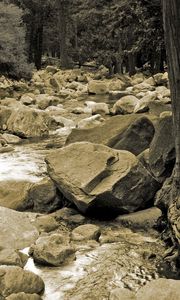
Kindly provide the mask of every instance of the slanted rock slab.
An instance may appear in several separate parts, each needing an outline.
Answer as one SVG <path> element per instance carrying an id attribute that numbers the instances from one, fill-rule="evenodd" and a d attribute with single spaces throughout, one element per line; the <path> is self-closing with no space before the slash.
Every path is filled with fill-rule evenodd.
<path id="1" fill-rule="evenodd" d="M 0 207 L 0 237 L 1 235 L 0 242 L 0 248 L 7 248 L 11 247 L 13 249 L 22 249 L 29 246 L 37 239 L 39 234 L 38 233 L 37 229 L 31 223 L 28 217 L 28 216 L 23 213 L 14 211 L 15 210 L 7 209 L 9 208 Z"/>
<path id="2" fill-rule="evenodd" d="M 131 212 L 146 206 L 152 199 L 159 185 L 131 152 L 112 149 L 106 146 L 102 145 L 85 142 L 75 143 L 60 149 L 54 151 L 49 154 L 46 159 L 49 174 L 56 184 L 57 187 L 64 197 L 75 204 L 80 211 L 84 213 L 89 213 L 93 210 L 93 214 L 98 212 L 103 214 L 103 210 L 109 211 L 115 211 L 116 213 Z"/>
<path id="3" fill-rule="evenodd" d="M 152 281 L 143 287 L 137 292 L 136 296 L 138 300 L 150 300 L 154 299 L 165 300 L 180 300 L 180 284 L 178 280 L 174 280 L 170 279 L 161 278 L 153 281 Z"/>
<path id="4" fill-rule="evenodd" d="M 40 294 L 44 289 L 44 283 L 42 279 L 37 275 L 29 271 L 24 270 L 19 267 L 13 266 L 0 266 L 0 279 L 1 277 L 0 284 L 0 294 L 4 297 L 6 297 L 14 293 L 24 292 L 25 293 L 32 294 L 37 293 L 35 294 Z"/>

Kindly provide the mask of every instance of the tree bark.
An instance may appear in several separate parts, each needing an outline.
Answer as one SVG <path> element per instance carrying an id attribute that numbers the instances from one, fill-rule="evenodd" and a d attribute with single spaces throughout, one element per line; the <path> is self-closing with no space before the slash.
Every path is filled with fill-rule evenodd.
<path id="1" fill-rule="evenodd" d="M 180 194 L 180 39 L 179 35 L 180 25 L 180 0 L 163 0 L 163 17 L 165 37 L 166 47 L 168 62 L 169 78 L 171 94 L 172 103 L 172 107 L 174 127 L 175 144 L 176 154 L 176 160 L 174 172 L 174 179 L 173 183 L 176 193 L 179 198 Z"/>

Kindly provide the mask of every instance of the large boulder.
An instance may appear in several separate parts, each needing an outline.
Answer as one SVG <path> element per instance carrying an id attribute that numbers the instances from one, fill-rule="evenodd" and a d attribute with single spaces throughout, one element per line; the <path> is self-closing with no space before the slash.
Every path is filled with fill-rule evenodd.
<path id="1" fill-rule="evenodd" d="M 107 83 L 103 81 L 97 80 L 91 80 L 88 84 L 88 92 L 91 94 L 107 94 L 109 91 L 109 87 Z"/>
<path id="2" fill-rule="evenodd" d="M 6 297 L 14 293 L 25 292 L 23 293 L 35 294 L 33 293 L 40 294 L 44 289 L 44 283 L 42 279 L 37 275 L 31 272 L 27 271 L 24 270 L 19 267 L 11 266 L 0 266 L 0 279 L 1 277 L 0 284 L 0 294 L 2 297 Z"/>
<path id="3" fill-rule="evenodd" d="M 29 294 L 22 292 L 20 292 L 22 293 L 12 294 L 5 299 L 7 300 L 42 300 L 42 298 L 37 294 Z"/>
<path id="4" fill-rule="evenodd" d="M 59 190 L 67 199 L 75 204 L 80 211 L 84 213 L 99 212 L 103 215 L 103 211 L 122 213 L 127 212 L 132 212 L 146 206 L 152 199 L 159 186 L 152 176 L 151 176 L 131 152 L 115 150 L 103 145 L 82 142 L 80 143 L 75 143 L 61 149 L 56 150 L 47 156 L 46 160 L 50 177 L 54 180 Z"/>
<path id="5" fill-rule="evenodd" d="M 161 279 L 154 280 L 150 282 L 146 285 L 140 289 L 138 291 L 136 295 L 136 296 L 138 300 L 150 300 L 154 299 L 165 300 L 180 300 L 180 284 L 178 280 L 167 279 L 165 278 L 159 278 Z"/>
<path id="6" fill-rule="evenodd" d="M 137 155 L 149 147 L 149 145 L 153 138 L 154 134 L 154 128 L 153 124 L 150 119 L 144 116 L 140 115 L 132 115 L 134 114 L 126 116 L 115 116 L 105 121 L 100 125 L 94 128 L 84 129 L 73 129 L 71 134 L 68 137 L 66 141 L 66 145 L 76 142 L 85 141 L 96 143 L 103 144 L 116 149 L 123 150 L 127 150 Z"/>
<path id="7" fill-rule="evenodd" d="M 28 138 L 30 137 L 34 137 L 47 136 L 48 134 L 48 129 L 44 115 L 37 111 L 29 108 L 27 107 L 23 107 L 13 111 L 9 118 L 7 122 L 7 127 L 9 131 L 19 136 Z"/>
<path id="8" fill-rule="evenodd" d="M 38 237 L 38 232 L 36 228 L 32 225 L 27 215 L 26 214 L 9 209 L 8 208 L 0 207 L 0 230 L 1 234 L 0 245 L 0 249 L 5 248 L 20 249 L 30 246 Z"/>
<path id="9" fill-rule="evenodd" d="M 174 144 L 173 125 L 172 116 L 165 115 L 163 118 L 160 118 L 156 126 L 155 134 L 152 142 L 150 146 L 149 155 L 149 166 L 154 176 L 160 180 L 167 176 L 171 174 L 174 165 L 175 159 L 175 148 Z"/>

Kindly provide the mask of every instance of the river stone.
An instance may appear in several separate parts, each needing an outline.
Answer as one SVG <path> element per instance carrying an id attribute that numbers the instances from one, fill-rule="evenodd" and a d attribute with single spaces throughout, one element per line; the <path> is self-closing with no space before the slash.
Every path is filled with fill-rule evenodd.
<path id="1" fill-rule="evenodd" d="M 28 193 L 33 183 L 25 181 L 7 180 L 9 181 L 0 181 L 0 204 L 1 206 L 17 210 L 23 210 L 31 206 L 33 205 L 27 202 L 30 202 L 26 200 L 29 198 L 28 197 Z"/>
<path id="2" fill-rule="evenodd" d="M 158 220 L 162 215 L 162 214 L 161 210 L 155 207 L 140 211 L 129 214 L 127 214 L 120 216 L 116 218 L 116 222 L 117 222 L 122 225 L 133 229 L 138 228 L 145 230 L 151 228 L 152 228 L 156 225 Z"/>
<path id="3" fill-rule="evenodd" d="M 132 212 L 146 206 L 152 199 L 159 185 L 157 183 L 132 153 L 125 151 L 115 150 L 103 145 L 84 142 L 72 144 L 61 149 L 56 150 L 47 156 L 46 160 L 48 167 L 48 171 L 50 176 L 55 182 L 59 191 L 63 194 L 65 198 L 74 203 L 82 213 L 94 211 L 113 210 L 120 213 L 125 212 Z"/>
<path id="4" fill-rule="evenodd" d="M 0 129 L 4 129 L 3 130 L 7 129 L 7 122 L 12 112 L 12 108 L 11 108 L 4 106 L 1 105 L 0 108 Z"/>
<path id="5" fill-rule="evenodd" d="M 19 144 L 17 143 L 21 142 L 22 139 L 17 136 L 16 136 L 12 134 L 5 133 L 1 136 L 6 140 L 7 143 L 12 144 Z"/>
<path id="6" fill-rule="evenodd" d="M 76 227 L 72 232 L 72 234 L 71 239 L 75 241 L 92 240 L 96 240 L 97 242 L 99 238 L 101 233 L 100 230 L 99 226 L 97 226 L 93 224 L 87 224 Z"/>
<path id="7" fill-rule="evenodd" d="M 121 114 L 126 115 L 124 114 L 129 114 L 133 113 L 136 106 L 138 105 L 139 101 L 135 96 L 128 95 L 123 97 L 115 103 L 112 109 L 113 114 Z"/>
<path id="8" fill-rule="evenodd" d="M 15 211 L 7 208 L 1 207 L 0 208 L 0 236 L 1 234 L 0 243 L 0 248 L 8 248 L 10 247 L 14 249 L 22 249 L 31 245 L 38 237 L 38 232 L 36 228 L 31 224 L 28 217 L 24 213 L 18 212 Z"/>
<path id="9" fill-rule="evenodd" d="M 88 92 L 91 94 L 105 94 L 109 92 L 109 88 L 108 83 L 107 83 L 103 81 L 97 80 L 91 80 L 90 82 L 89 80 L 88 87 Z"/>
<path id="10" fill-rule="evenodd" d="M 33 184 L 30 189 L 29 191 L 28 198 L 29 203 L 33 203 L 33 211 L 36 212 L 41 212 L 41 213 L 54 211 L 60 204 L 58 199 L 56 196 L 56 188 L 52 180 L 48 177 L 44 178 L 40 181 Z"/>
<path id="11" fill-rule="evenodd" d="M 13 294 L 9 295 L 11 296 L 6 297 L 6 300 L 42 300 L 42 299 L 39 295 L 35 294 L 29 294 L 22 292 L 21 293 Z"/>
<path id="12" fill-rule="evenodd" d="M 174 142 L 173 129 L 173 125 L 172 116 L 166 116 L 164 117 L 159 119 L 158 123 L 157 124 L 154 137 L 152 142 L 150 146 L 149 155 L 149 166 L 151 171 L 156 178 L 157 178 L 161 181 L 164 177 L 168 177 L 171 173 L 174 165 L 175 159 L 175 149 Z"/>
<path id="13" fill-rule="evenodd" d="M 24 267 L 28 259 L 28 256 L 23 253 L 20 252 L 10 248 L 7 248 L 0 250 L 0 265 L 11 265 L 18 266 L 22 268 Z M 11 246 L 10 244 L 9 246 Z"/>
<path id="14" fill-rule="evenodd" d="M 31 247 L 31 252 L 33 256 L 35 262 L 39 263 L 39 264 L 55 266 L 59 266 L 64 263 L 71 259 L 74 259 L 74 255 L 75 251 L 73 247 L 69 245 L 68 239 L 64 237 L 60 234 L 53 234 L 49 236 L 43 236 L 39 238 L 36 242 L 36 244 Z"/>
<path id="15" fill-rule="evenodd" d="M 94 128 L 84 129 L 73 129 L 71 133 L 68 137 L 66 141 L 66 145 L 77 142 L 86 141 L 94 143 L 103 144 L 116 149 L 129 151 L 136 155 L 137 155 L 149 147 L 150 142 L 152 141 L 154 134 L 154 128 L 153 124 L 149 118 L 143 116 L 132 114 L 133 115 L 117 116 L 111 117 L 110 119 L 106 120 L 100 125 Z"/>
<path id="16" fill-rule="evenodd" d="M 27 137 L 25 138 L 36 137 L 47 136 L 48 134 L 48 127 L 47 127 L 44 115 L 37 111 L 27 107 L 23 107 L 13 111 L 9 118 L 7 122 L 7 127 L 9 131 L 21 137 Z"/>
<path id="17" fill-rule="evenodd" d="M 51 215 L 47 214 L 49 215 L 45 215 L 37 216 L 37 217 L 34 224 L 38 229 L 38 231 L 45 232 L 49 232 L 53 231 L 57 229 L 59 225 L 54 216 L 53 218 L 53 215 Z"/>
<path id="18" fill-rule="evenodd" d="M 150 300 L 154 299 L 165 300 L 180 300 L 180 284 L 178 280 L 174 280 L 170 279 L 161 278 L 150 282 L 139 290 L 136 295 L 138 300 Z"/>
<path id="19" fill-rule="evenodd" d="M 0 284 L 0 294 L 4 297 L 6 297 L 14 293 L 25 292 L 23 293 L 35 294 L 33 293 L 40 294 L 44 289 L 44 283 L 42 279 L 37 275 L 29 271 L 24 270 L 19 267 L 13 266 L 0 266 L 0 279 L 1 277 Z"/>

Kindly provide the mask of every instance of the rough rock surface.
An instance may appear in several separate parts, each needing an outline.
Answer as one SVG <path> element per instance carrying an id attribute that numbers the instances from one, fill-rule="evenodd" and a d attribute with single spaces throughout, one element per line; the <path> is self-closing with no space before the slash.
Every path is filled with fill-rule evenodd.
<path id="1" fill-rule="evenodd" d="M 93 224 L 87 224 L 76 227 L 72 232 L 72 234 L 71 239 L 75 241 L 92 240 L 98 240 L 101 233 L 99 227 Z"/>
<path id="2" fill-rule="evenodd" d="M 138 228 L 146 230 L 147 229 L 152 228 L 157 224 L 157 220 L 161 217 L 162 213 L 161 210 L 155 207 L 153 207 L 148 209 L 136 212 L 129 214 L 123 215 L 116 218 L 116 221 L 120 224 L 124 226 L 129 227 L 133 229 Z"/>
<path id="3" fill-rule="evenodd" d="M 37 240 L 35 245 L 33 245 L 31 251 L 35 262 L 46 265 L 58 266 L 66 262 L 70 259 L 74 259 L 74 253 L 75 251 L 73 247 L 69 244 L 68 240 L 64 238 L 61 234 L 51 234 L 53 235 L 41 237 Z"/>
<path id="4" fill-rule="evenodd" d="M 13 111 L 9 118 L 8 117 L 7 126 L 8 130 L 13 133 L 21 137 L 28 137 L 26 138 L 32 137 L 47 136 L 48 134 L 48 128 L 46 124 L 45 119 L 41 113 L 27 107 L 23 107 Z"/>
<path id="5" fill-rule="evenodd" d="M 138 291 L 136 296 L 138 300 L 149 300 L 153 299 L 168 300 L 180 300 L 180 284 L 178 280 L 174 280 L 170 279 L 161 278 L 153 281 L 152 281 Z"/>
<path id="6" fill-rule="evenodd" d="M 109 89 L 108 84 L 103 81 L 97 80 L 91 80 L 88 85 L 88 90 L 90 94 L 104 94 L 108 93 Z"/>
<path id="7" fill-rule="evenodd" d="M 112 111 L 115 114 L 121 114 L 126 115 L 124 114 L 129 114 L 133 113 L 135 108 L 138 104 L 139 100 L 134 96 L 128 95 L 123 97 L 114 104 Z"/>
<path id="8" fill-rule="evenodd" d="M 32 294 L 36 293 L 37 294 L 41 293 L 44 289 L 44 284 L 42 279 L 37 275 L 32 273 L 33 272 L 26 271 L 20 268 L 21 267 L 9 266 L 0 266 L 0 275 L 1 279 L 0 284 L 0 294 L 4 297 L 6 297 L 14 293 L 17 293 L 22 292 Z"/>
<path id="9" fill-rule="evenodd" d="M 80 143 L 75 143 L 61 149 L 53 151 L 51 154 L 47 156 L 46 160 L 50 177 L 54 180 L 59 190 L 65 197 L 76 205 L 81 212 L 90 212 L 91 210 L 100 211 L 111 209 L 117 212 L 132 212 L 144 206 L 153 198 L 154 194 L 158 187 L 158 184 L 140 163 L 136 157 L 131 152 L 115 150 L 103 145 L 82 142 Z"/>
<path id="10" fill-rule="evenodd" d="M 31 224 L 28 217 L 24 213 L 18 212 L 15 211 L 7 208 L 1 207 L 0 208 L 0 236 L 1 234 L 0 243 L 0 247 L 1 249 L 10 247 L 14 249 L 21 249 L 30 246 L 38 237 L 38 232 L 36 228 Z"/>
<path id="11" fill-rule="evenodd" d="M 0 184 L 0 204 L 1 206 L 13 209 L 19 210 L 23 210 L 24 208 L 28 208 L 29 204 L 27 202 L 28 197 L 28 193 L 33 183 L 25 181 L 20 181 L 12 180 L 10 181 L 1 181 Z"/>
<path id="12" fill-rule="evenodd" d="M 28 256 L 24 254 L 19 251 L 12 249 L 7 248 L 5 249 L 0 250 L 0 265 L 11 265 L 18 266 L 22 268 L 24 267 L 28 259 Z M 11 247 L 11 245 L 8 246 Z"/>
<path id="13" fill-rule="evenodd" d="M 42 299 L 39 295 L 35 294 L 26 294 L 28 293 L 20 292 L 22 293 L 12 294 L 5 299 L 8 300 L 42 300 Z"/>
<path id="14" fill-rule="evenodd" d="M 89 142 L 103 144 L 116 149 L 123 150 L 127 150 L 137 155 L 149 147 L 149 145 L 153 138 L 154 134 L 154 128 L 153 124 L 150 119 L 144 116 L 134 115 L 133 114 L 126 116 L 115 116 L 105 121 L 100 125 L 95 128 L 85 129 L 73 129 L 71 134 L 67 137 L 66 145 L 76 142 L 87 141 Z"/>
<path id="15" fill-rule="evenodd" d="M 156 127 L 155 134 L 152 142 L 150 146 L 149 155 L 149 164 L 151 171 L 154 175 L 155 177 L 160 179 L 161 181 L 161 177 L 167 176 L 171 174 L 169 174 L 169 169 L 171 173 L 174 164 L 175 158 L 174 138 L 172 132 L 173 132 L 173 128 L 172 117 L 170 116 L 166 116 L 164 117 L 159 119 L 159 121 Z"/>

